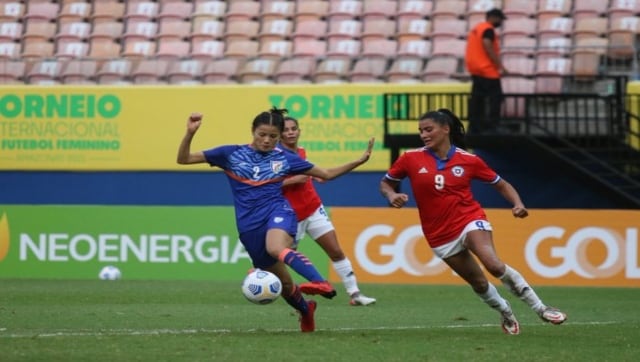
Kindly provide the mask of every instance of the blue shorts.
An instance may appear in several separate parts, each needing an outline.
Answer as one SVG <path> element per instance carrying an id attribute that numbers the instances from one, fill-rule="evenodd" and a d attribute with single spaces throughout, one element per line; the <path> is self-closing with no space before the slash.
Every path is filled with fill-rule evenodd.
<path id="1" fill-rule="evenodd" d="M 240 233 L 240 240 L 247 251 L 253 263 L 253 267 L 264 269 L 269 267 L 276 263 L 278 259 L 271 256 L 267 253 L 266 246 L 266 235 L 268 230 L 273 229 L 281 229 L 285 231 L 294 238 L 297 231 L 297 219 L 295 214 L 291 209 L 277 210 L 271 214 L 267 222 L 260 228 Z"/>

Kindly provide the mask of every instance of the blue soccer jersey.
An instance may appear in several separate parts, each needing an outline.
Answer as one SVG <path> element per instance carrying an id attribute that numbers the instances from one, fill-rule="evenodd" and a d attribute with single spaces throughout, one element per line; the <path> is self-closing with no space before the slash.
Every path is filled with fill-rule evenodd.
<path id="1" fill-rule="evenodd" d="M 263 227 L 269 221 L 269 217 L 275 212 L 280 212 L 283 208 L 292 209 L 282 194 L 282 182 L 287 175 L 299 174 L 311 169 L 314 165 L 295 154 L 277 148 L 269 152 L 259 152 L 247 145 L 226 145 L 203 151 L 209 165 L 220 167 L 226 174 L 233 192 L 237 227 L 240 234 Z"/>

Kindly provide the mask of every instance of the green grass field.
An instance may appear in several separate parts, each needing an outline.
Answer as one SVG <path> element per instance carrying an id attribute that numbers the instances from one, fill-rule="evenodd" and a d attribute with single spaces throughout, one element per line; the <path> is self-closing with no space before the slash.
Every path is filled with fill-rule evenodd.
<path id="1" fill-rule="evenodd" d="M 362 290 L 378 298 L 378 304 L 368 307 L 351 307 L 344 293 L 332 300 L 320 299 L 316 317 L 317 332 L 305 334 L 299 333 L 297 317 L 282 299 L 271 305 L 257 306 L 244 300 L 237 283 L 174 281 L 116 281 L 0 280 L 0 361 L 319 361 L 637 361 L 640 357 L 640 289 L 555 287 L 537 288 L 538 293 L 547 303 L 561 308 L 569 314 L 569 321 L 559 326 L 545 324 L 525 305 L 499 287 L 500 291 L 510 300 L 520 322 L 522 333 L 517 336 L 504 335 L 499 326 L 497 313 L 487 307 L 465 286 L 361 285 Z"/>

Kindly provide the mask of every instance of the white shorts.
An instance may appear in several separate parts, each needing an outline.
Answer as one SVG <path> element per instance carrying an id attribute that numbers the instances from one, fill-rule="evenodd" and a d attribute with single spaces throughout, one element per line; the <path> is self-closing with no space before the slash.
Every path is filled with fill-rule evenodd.
<path id="1" fill-rule="evenodd" d="M 304 238 L 305 234 L 307 234 L 314 240 L 335 229 L 327 213 L 322 204 L 312 215 L 305 219 L 298 222 L 296 237 L 294 243 L 294 247 L 297 247 L 300 240 Z"/>
<path id="2" fill-rule="evenodd" d="M 476 230 L 492 231 L 491 225 L 488 221 L 484 220 L 476 220 L 467 224 L 460 235 L 455 239 L 447 243 L 437 247 L 432 248 L 434 254 L 440 258 L 445 259 L 452 256 L 457 254 L 466 249 L 465 243 L 467 234 L 471 231 Z"/>

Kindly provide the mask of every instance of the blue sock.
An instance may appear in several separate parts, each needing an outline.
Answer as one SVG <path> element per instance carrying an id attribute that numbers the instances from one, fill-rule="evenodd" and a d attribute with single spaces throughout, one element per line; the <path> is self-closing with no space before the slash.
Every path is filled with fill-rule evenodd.
<path id="1" fill-rule="evenodd" d="M 304 314 L 306 314 L 308 310 L 308 305 L 306 301 L 303 297 L 301 293 L 300 288 L 295 284 L 294 289 L 291 295 L 287 296 L 283 296 L 287 303 L 294 308 Z"/>
<path id="2" fill-rule="evenodd" d="M 325 280 L 319 273 L 308 258 L 299 252 L 286 248 L 280 254 L 278 258 L 280 260 L 291 267 L 295 271 L 306 279 L 310 281 L 323 281 Z"/>

